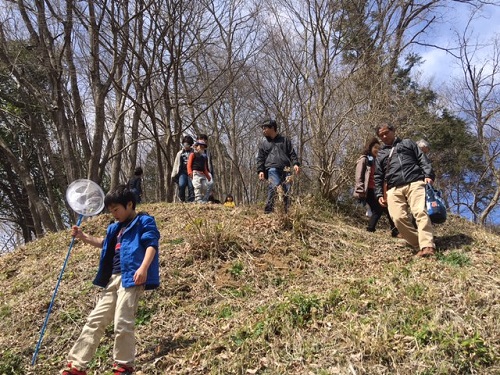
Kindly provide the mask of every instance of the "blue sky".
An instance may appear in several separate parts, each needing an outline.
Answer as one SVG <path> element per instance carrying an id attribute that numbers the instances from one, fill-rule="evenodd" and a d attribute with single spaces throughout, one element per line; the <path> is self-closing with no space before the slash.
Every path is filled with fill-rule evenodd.
<path id="1" fill-rule="evenodd" d="M 430 48 L 421 47 L 417 51 L 422 57 L 424 61 L 423 65 L 418 68 L 425 83 L 430 81 L 433 87 L 438 87 L 445 83 L 450 82 L 451 78 L 461 74 L 460 68 L 457 60 L 445 51 L 434 48 Z M 469 19 L 472 8 L 466 4 L 454 3 L 452 8 L 448 8 L 443 15 L 443 20 L 438 27 L 433 29 L 428 38 L 434 44 L 447 48 L 453 48 L 457 46 L 457 34 L 462 35 Z M 495 36 L 500 37 L 500 1 L 497 6 L 489 5 L 484 7 L 481 11 L 477 12 L 471 25 L 469 34 L 472 32 L 471 40 L 477 40 L 480 42 L 490 42 Z M 485 56 L 489 51 L 485 49 L 478 54 L 478 58 Z"/>
<path id="2" fill-rule="evenodd" d="M 463 73 L 458 60 L 446 51 L 437 48 L 427 47 L 419 47 L 414 50 L 425 60 L 419 68 L 418 81 L 424 85 L 430 82 L 431 86 L 435 91 L 440 92 L 442 88 L 452 83 L 454 79 L 462 79 Z M 467 34 L 471 45 L 476 43 L 490 46 L 480 49 L 474 55 L 474 62 L 481 66 L 487 58 L 491 56 L 492 50 L 492 41 L 495 37 L 500 39 L 500 1 L 496 0 L 498 5 L 489 5 L 476 12 L 468 28 Z M 470 18 L 472 9 L 468 4 L 453 3 L 452 7 L 446 9 L 441 22 L 430 30 L 427 36 L 427 40 L 444 48 L 456 49 L 458 45 L 458 38 L 463 37 L 465 29 Z M 500 208 L 498 206 L 488 218 L 497 225 L 500 225 Z"/>

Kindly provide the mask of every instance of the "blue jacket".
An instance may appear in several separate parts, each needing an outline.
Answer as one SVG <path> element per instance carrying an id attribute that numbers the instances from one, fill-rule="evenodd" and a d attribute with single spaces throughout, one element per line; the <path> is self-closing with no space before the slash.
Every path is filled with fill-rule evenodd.
<path id="1" fill-rule="evenodd" d="M 153 217 L 143 213 L 139 213 L 136 217 L 128 226 L 122 235 L 120 253 L 122 284 L 124 288 L 136 286 L 132 278 L 144 259 L 146 248 L 150 246 L 154 247 L 156 251 L 154 258 L 148 270 L 145 286 L 146 290 L 158 288 L 159 284 L 159 241 L 160 235 Z M 96 286 L 106 287 L 112 275 L 113 261 L 117 236 L 121 226 L 120 222 L 115 222 L 108 226 L 101 254 L 98 272 L 93 282 Z"/>

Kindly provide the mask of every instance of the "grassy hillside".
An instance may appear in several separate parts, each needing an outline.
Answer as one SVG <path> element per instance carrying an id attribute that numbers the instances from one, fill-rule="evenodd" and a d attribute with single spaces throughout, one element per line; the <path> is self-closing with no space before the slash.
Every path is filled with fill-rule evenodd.
<path id="1" fill-rule="evenodd" d="M 162 286 L 155 291 L 146 293 L 137 317 L 137 374 L 496 374 L 500 374 L 500 237 L 453 216 L 443 225 L 436 227 L 438 256 L 433 260 L 416 258 L 403 241 L 391 238 L 383 221 L 374 235 L 365 231 L 366 219 L 363 212 L 346 215 L 335 213 L 325 204 L 306 203 L 296 206 L 286 219 L 280 214 L 264 215 L 259 207 L 240 207 L 230 210 L 218 205 L 146 204 L 139 207 L 155 216 L 162 235 L 161 246 Z M 97 266 L 99 250 L 82 243 L 75 244 L 56 298 L 36 364 L 31 368 L 30 363 L 70 241 L 69 230 L 48 236 L 0 258 L 0 374 L 23 374 L 54 375 L 65 363 L 65 356 L 79 333 L 98 295 L 98 289 L 91 285 Z M 110 326 L 88 374 L 106 374 L 111 364 L 112 330 Z M 85 221 L 81 226 L 90 233 L 102 236 L 111 217 L 104 214 Z"/>

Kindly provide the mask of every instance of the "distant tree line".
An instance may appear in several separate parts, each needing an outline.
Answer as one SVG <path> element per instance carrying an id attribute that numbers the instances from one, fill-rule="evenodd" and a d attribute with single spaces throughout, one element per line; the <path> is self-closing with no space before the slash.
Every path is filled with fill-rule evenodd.
<path id="1" fill-rule="evenodd" d="M 67 227 L 75 219 L 63 196 L 69 183 L 79 178 L 89 178 L 107 189 L 126 181 L 137 165 L 145 169 L 145 201 L 173 201 L 175 189 L 170 174 L 183 135 L 207 134 L 215 167 L 216 195 L 232 194 L 237 202 L 252 203 L 262 198 L 264 189 L 256 179 L 255 156 L 261 134 L 258 123 L 269 116 L 277 120 L 280 132 L 292 137 L 304 169 L 298 187 L 301 193 L 310 193 L 331 201 L 348 198 L 353 182 L 355 161 L 367 137 L 373 136 L 373 126 L 382 118 L 393 118 L 400 136 L 427 139 L 431 144 L 439 182 L 452 209 L 486 225 L 500 198 L 499 125 L 498 64 L 500 56 L 498 49 L 482 66 L 475 65 L 473 45 L 464 36 L 458 56 L 465 75 L 447 95 L 447 100 L 412 77 L 422 60 L 413 50 L 414 45 L 430 42 L 424 36 L 438 20 L 446 17 L 446 8 L 457 2 L 450 0 L 404 1 L 344 0 L 257 1 L 229 0 L 162 0 L 86 1 L 20 0 L 0 3 L 0 223 L 11 235 L 2 242 L 10 247 Z M 462 1 L 479 10 L 486 1 Z"/>

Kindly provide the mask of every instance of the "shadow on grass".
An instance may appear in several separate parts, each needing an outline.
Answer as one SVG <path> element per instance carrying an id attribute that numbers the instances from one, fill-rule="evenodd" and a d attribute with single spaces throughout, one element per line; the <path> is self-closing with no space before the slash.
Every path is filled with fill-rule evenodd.
<path id="1" fill-rule="evenodd" d="M 440 251 L 458 249 L 464 246 L 471 245 L 473 242 L 473 238 L 467 235 L 463 234 L 458 234 L 454 235 L 450 235 L 446 236 L 435 237 L 435 242 L 436 246 Z"/>
<path id="2" fill-rule="evenodd" d="M 172 339 L 172 337 L 166 337 L 161 340 L 155 348 L 154 353 L 155 357 L 160 357 L 165 355 L 178 349 L 187 348 L 197 341 L 194 339 L 189 339 L 180 337 L 176 339 Z"/>

